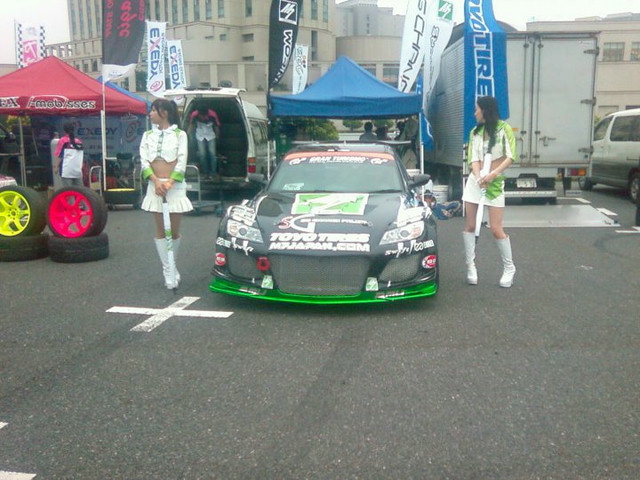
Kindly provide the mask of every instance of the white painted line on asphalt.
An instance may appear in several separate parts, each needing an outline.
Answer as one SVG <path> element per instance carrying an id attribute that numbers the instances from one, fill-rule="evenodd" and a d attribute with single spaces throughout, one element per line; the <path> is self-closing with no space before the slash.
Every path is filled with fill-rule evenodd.
<path id="1" fill-rule="evenodd" d="M 0 471 L 0 480 L 30 480 L 36 477 L 36 474 L 31 474 L 14 472 Z"/>
<path id="2" fill-rule="evenodd" d="M 8 425 L 7 423 L 1 422 L 0 423 L 0 429 L 1 429 Z"/>
<path id="3" fill-rule="evenodd" d="M 575 200 L 584 204 L 590 204 L 592 203 L 588 200 L 584 198 L 578 197 L 560 197 L 565 199 L 570 198 L 573 200 Z"/>
<path id="4" fill-rule="evenodd" d="M 617 216 L 618 214 L 609 210 L 605 208 L 597 208 L 598 211 L 603 214 L 609 216 Z"/>
<path id="5" fill-rule="evenodd" d="M 144 308 L 120 306 L 114 306 L 105 312 L 110 313 L 136 314 L 147 315 L 152 315 L 148 319 L 132 328 L 131 331 L 142 332 L 149 332 L 156 328 L 167 320 L 175 316 L 184 317 L 211 318 L 228 318 L 234 313 L 232 312 L 197 310 L 186 310 L 184 309 L 201 298 L 199 297 L 184 297 L 164 309 Z"/>
<path id="6" fill-rule="evenodd" d="M 619 233 L 640 233 L 640 227 L 636 226 L 633 227 L 633 230 L 617 230 L 614 232 Z"/>

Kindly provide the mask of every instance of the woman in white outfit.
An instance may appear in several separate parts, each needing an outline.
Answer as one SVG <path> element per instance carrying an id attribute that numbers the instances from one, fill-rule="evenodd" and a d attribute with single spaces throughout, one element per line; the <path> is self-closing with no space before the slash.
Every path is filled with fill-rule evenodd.
<path id="1" fill-rule="evenodd" d="M 180 228 L 182 214 L 193 209 L 192 205 L 186 194 L 185 174 L 188 152 L 188 140 L 186 132 L 178 128 L 179 117 L 176 104 L 172 101 L 164 99 L 156 99 L 152 104 L 149 115 L 153 128 L 143 134 L 140 150 L 142 177 L 148 181 L 147 191 L 141 206 L 142 210 L 153 212 L 156 228 L 155 245 L 162 264 L 166 287 L 170 289 L 177 287 L 180 280 L 179 274 L 176 270 L 176 285 L 171 285 L 168 257 L 162 212 L 163 197 L 166 197 L 170 213 L 174 260 L 177 256 L 181 241 Z"/>
<path id="2" fill-rule="evenodd" d="M 477 125 L 471 132 L 468 147 L 468 161 L 472 170 L 467 181 L 462 199 L 465 203 L 466 217 L 465 229 L 463 233 L 467 271 L 467 283 L 473 285 L 478 284 L 478 276 L 475 264 L 475 239 L 476 215 L 481 197 L 485 195 L 485 206 L 489 207 L 489 219 L 491 231 L 497 243 L 503 263 L 503 273 L 499 283 L 501 287 L 511 287 L 516 270 L 512 257 L 510 239 L 503 229 L 503 212 L 505 204 L 504 185 L 505 176 L 502 174 L 517 158 L 516 140 L 511 127 L 505 122 L 499 119 L 498 105 L 495 97 L 478 97 L 475 114 Z M 486 155 L 490 155 L 490 170 L 485 176 L 481 174 L 482 162 Z"/>

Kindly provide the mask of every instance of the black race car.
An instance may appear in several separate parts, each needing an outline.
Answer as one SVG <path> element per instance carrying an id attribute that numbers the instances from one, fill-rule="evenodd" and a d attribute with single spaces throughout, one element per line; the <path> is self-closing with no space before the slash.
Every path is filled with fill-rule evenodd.
<path id="1" fill-rule="evenodd" d="M 221 221 L 216 242 L 215 262 L 210 287 L 211 291 L 278 301 L 321 304 L 364 303 L 397 300 L 435 295 L 438 289 L 438 266 L 436 222 L 431 211 L 419 198 L 417 187 L 428 183 L 429 175 L 410 177 L 392 147 L 380 144 L 311 144 L 297 147 L 284 157 L 267 184 L 262 176 L 254 176 L 254 180 L 262 180 L 265 186 L 255 198 L 240 205 L 231 206 Z"/>

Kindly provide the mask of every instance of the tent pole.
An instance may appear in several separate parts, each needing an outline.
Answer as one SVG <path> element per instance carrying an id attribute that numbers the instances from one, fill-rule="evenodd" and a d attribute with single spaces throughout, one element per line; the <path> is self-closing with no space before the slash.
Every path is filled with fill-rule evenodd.
<path id="1" fill-rule="evenodd" d="M 107 162 L 106 157 L 107 157 L 106 134 L 106 102 L 105 85 L 104 78 L 103 76 L 102 87 L 102 98 L 101 121 L 101 131 L 102 153 L 102 189 L 103 193 L 107 190 L 106 177 L 107 172 L 106 168 Z"/>
<path id="2" fill-rule="evenodd" d="M 26 170 L 26 162 L 24 142 L 23 128 L 22 119 L 22 115 L 18 115 L 18 120 L 20 140 L 20 164 L 21 184 L 23 187 L 27 187 Z"/>

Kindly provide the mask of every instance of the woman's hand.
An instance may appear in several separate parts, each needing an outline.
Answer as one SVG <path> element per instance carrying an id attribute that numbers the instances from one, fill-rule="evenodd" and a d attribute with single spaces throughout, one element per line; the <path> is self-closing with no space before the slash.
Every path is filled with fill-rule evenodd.
<path id="1" fill-rule="evenodd" d="M 493 172 L 490 172 L 486 175 L 480 178 L 479 185 L 483 188 L 485 188 L 496 179 L 498 174 L 492 171 Z"/>

